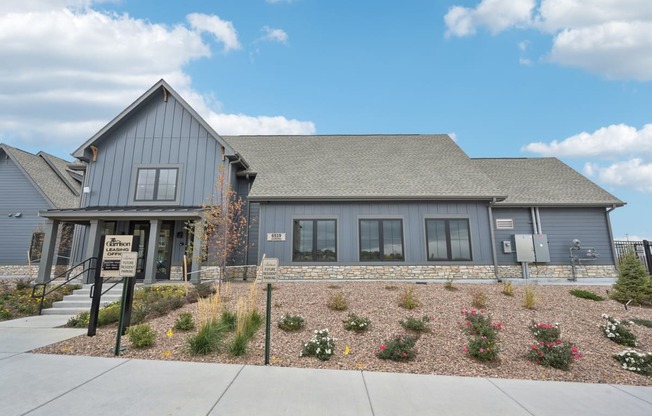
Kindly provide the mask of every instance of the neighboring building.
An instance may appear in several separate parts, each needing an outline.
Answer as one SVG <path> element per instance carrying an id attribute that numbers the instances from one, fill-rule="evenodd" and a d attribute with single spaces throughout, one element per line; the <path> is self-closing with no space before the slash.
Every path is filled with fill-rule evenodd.
<path id="1" fill-rule="evenodd" d="M 556 159 L 470 159 L 448 135 L 239 136 L 220 136 L 162 79 L 72 154 L 85 165 L 84 188 L 80 209 L 50 209 L 41 214 L 48 218 L 44 258 L 49 259 L 58 224 L 63 221 L 84 225 L 85 258 L 98 254 L 100 235 L 114 233 L 136 234 L 141 237 L 139 275 L 146 282 L 180 277 L 181 258 L 192 243 L 194 259 L 202 254 L 201 242 L 188 234 L 201 217 L 201 206 L 221 191 L 214 188 L 221 171 L 232 188 L 246 200 L 250 226 L 247 244 L 237 263 L 256 265 L 263 256 L 279 258 L 283 276 L 300 278 L 490 278 L 529 275 L 569 277 L 571 240 L 578 239 L 598 252 L 601 256 L 584 262 L 583 275 L 610 276 L 616 275 L 608 213 L 624 203 Z M 524 248 L 529 237 L 533 260 L 521 264 Z M 45 261 L 39 276 L 46 276 L 51 265 Z M 202 266 L 195 261 L 192 269 L 197 272 Z"/>
<path id="2" fill-rule="evenodd" d="M 43 227 L 45 219 L 39 216 L 39 211 L 50 209 L 59 209 L 78 206 L 80 187 L 82 176 L 68 167 L 69 162 L 41 151 L 35 155 L 4 144 L 0 144 L 0 234 L 0 276 L 29 276 L 31 272 L 28 268 L 30 261 L 37 265 L 40 260 L 44 231 Z M 72 224 L 61 224 L 58 242 L 55 253 L 55 263 L 64 266 L 68 264 L 72 249 L 73 229 Z"/>

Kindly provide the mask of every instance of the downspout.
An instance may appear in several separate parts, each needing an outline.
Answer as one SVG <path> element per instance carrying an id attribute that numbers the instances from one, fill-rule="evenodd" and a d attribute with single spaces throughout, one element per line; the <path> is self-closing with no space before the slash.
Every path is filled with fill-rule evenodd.
<path id="1" fill-rule="evenodd" d="M 618 261 L 617 260 L 617 256 L 614 244 L 612 229 L 610 218 L 610 213 L 617 208 L 616 205 L 612 205 L 612 207 L 607 209 L 605 213 L 610 241 L 610 246 L 612 254 L 612 257 L 616 271 L 619 271 Z"/>
<path id="2" fill-rule="evenodd" d="M 533 234 L 539 234 L 538 224 L 534 207 L 532 207 L 530 208 L 531 212 L 531 216 L 533 229 Z"/>
<path id="3" fill-rule="evenodd" d="M 489 202 L 488 207 L 489 227 L 491 243 L 492 255 L 493 262 L 494 268 L 494 273 L 497 280 L 500 281 L 499 271 L 497 259 L 496 245 L 494 231 L 494 222 L 492 209 L 492 205 L 496 203 L 496 198 L 493 198 L 493 200 Z"/>
<path id="4" fill-rule="evenodd" d="M 543 234 L 542 226 L 541 223 L 539 207 L 536 207 L 535 210 L 536 220 L 537 222 L 538 234 Z"/>

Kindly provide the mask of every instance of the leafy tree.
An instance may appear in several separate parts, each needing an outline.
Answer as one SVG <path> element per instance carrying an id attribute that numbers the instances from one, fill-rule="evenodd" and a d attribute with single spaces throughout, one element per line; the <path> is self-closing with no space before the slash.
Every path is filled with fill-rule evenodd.
<path id="1" fill-rule="evenodd" d="M 652 303 L 652 281 L 644 266 L 634 251 L 630 249 L 620 259 L 620 266 L 619 277 L 617 281 L 613 286 L 614 290 L 611 294 L 611 298 L 620 302 L 626 302 L 631 299 L 634 304 L 648 304 Z"/>

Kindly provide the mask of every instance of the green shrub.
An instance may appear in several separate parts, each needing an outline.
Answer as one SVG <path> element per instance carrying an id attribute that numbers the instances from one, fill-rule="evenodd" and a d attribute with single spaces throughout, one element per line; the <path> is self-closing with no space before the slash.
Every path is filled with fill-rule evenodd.
<path id="1" fill-rule="evenodd" d="M 128 335 L 132 346 L 136 348 L 141 348 L 148 347 L 154 345 L 156 334 L 154 330 L 147 324 L 142 324 L 138 325 L 132 326 L 128 328 Z"/>
<path id="2" fill-rule="evenodd" d="M 587 290 L 576 289 L 568 291 L 570 294 L 576 297 L 595 301 L 603 301 L 606 299 L 605 298 L 592 292 Z"/>
<path id="3" fill-rule="evenodd" d="M 86 328 L 89 326 L 90 318 L 90 312 L 86 311 L 80 313 L 75 316 L 70 318 L 66 324 L 67 327 L 80 328 Z"/>
<path id="4" fill-rule="evenodd" d="M 383 343 L 376 352 L 376 357 L 382 359 L 386 359 L 394 361 L 410 361 L 416 357 L 416 352 L 415 348 L 417 337 L 409 335 L 399 335 L 388 341 Z"/>
<path id="5" fill-rule="evenodd" d="M 500 348 L 497 340 L 498 334 L 502 329 L 502 325 L 500 322 L 495 324 L 491 322 L 491 315 L 486 315 L 480 311 L 463 309 L 461 312 L 465 319 L 465 325 L 469 338 L 468 344 L 464 349 L 469 355 L 481 361 L 493 361 L 497 359 Z"/>
<path id="6" fill-rule="evenodd" d="M 117 322 L 118 322 L 120 317 L 121 311 L 121 301 L 116 301 L 105 306 L 99 310 L 98 315 L 98 326 L 102 326 Z"/>
<path id="7" fill-rule="evenodd" d="M 505 281 L 507 282 L 503 282 L 502 293 L 507 296 L 514 296 L 514 289 L 513 285 L 511 281 Z"/>
<path id="8" fill-rule="evenodd" d="M 565 371 L 569 370 L 573 362 L 582 357 L 577 348 L 572 343 L 564 341 L 558 339 L 557 341 L 539 342 L 531 345 L 526 357 L 530 360 L 546 367 L 551 367 Z"/>
<path id="9" fill-rule="evenodd" d="M 619 271 L 619 278 L 613 286 L 614 291 L 610 295 L 611 299 L 624 303 L 630 300 L 635 304 L 648 304 L 652 303 L 652 282 L 650 276 L 634 251 L 630 249 L 620 258 Z"/>
<path id="10" fill-rule="evenodd" d="M 414 293 L 414 287 L 409 287 L 404 290 L 400 295 L 399 300 L 399 306 L 404 308 L 410 310 L 414 309 L 420 306 L 420 301 Z"/>
<path id="11" fill-rule="evenodd" d="M 250 339 L 245 333 L 236 333 L 235 337 L 232 340 L 227 347 L 227 352 L 232 356 L 241 356 L 245 354 L 247 350 L 248 343 Z"/>
<path id="12" fill-rule="evenodd" d="M 423 316 L 422 318 L 418 319 L 413 317 L 409 317 L 405 320 L 400 320 L 399 323 L 403 328 L 417 332 L 421 333 L 422 332 L 429 332 L 430 328 L 428 327 L 428 323 L 431 322 L 431 318 L 427 316 Z"/>
<path id="13" fill-rule="evenodd" d="M 352 330 L 356 332 L 363 332 L 367 330 L 370 326 L 371 322 L 369 318 L 364 317 L 360 317 L 352 313 L 350 313 L 347 318 L 348 319 L 343 320 L 344 326 L 346 330 Z"/>
<path id="14" fill-rule="evenodd" d="M 629 320 L 634 324 L 650 328 L 652 328 L 652 320 L 637 318 L 633 318 Z"/>
<path id="15" fill-rule="evenodd" d="M 559 340 L 560 336 L 559 324 L 535 323 L 534 320 L 529 328 L 532 333 L 537 340 L 541 342 L 549 342 Z"/>
<path id="16" fill-rule="evenodd" d="M 189 293 L 187 298 L 189 302 L 196 302 L 200 298 L 206 298 L 218 292 L 214 284 L 210 283 L 200 283 L 193 286 Z"/>
<path id="17" fill-rule="evenodd" d="M 606 314 L 602 314 L 603 319 L 607 320 L 607 323 L 601 326 L 601 328 L 606 337 L 615 342 L 621 345 L 632 347 L 637 347 L 637 338 L 635 334 L 628 329 L 625 322 L 622 322 Z"/>
<path id="18" fill-rule="evenodd" d="M 343 293 L 341 292 L 337 292 L 332 294 L 331 294 L 328 300 L 327 305 L 330 309 L 340 311 L 348 309 L 348 302 Z"/>
<path id="19" fill-rule="evenodd" d="M 21 291 L 27 289 L 31 289 L 32 287 L 33 279 L 27 278 L 19 278 L 15 280 L 15 286 L 16 290 Z"/>
<path id="20" fill-rule="evenodd" d="M 180 308 L 185 305 L 186 301 L 182 298 L 174 297 L 170 297 L 168 298 L 161 298 L 148 305 L 151 313 L 155 316 L 163 316 L 169 314 L 173 310 Z"/>
<path id="21" fill-rule="evenodd" d="M 305 323 L 304 318 L 298 315 L 292 315 L 286 314 L 281 317 L 278 323 L 278 327 L 283 330 L 289 332 L 293 331 L 297 331 L 303 328 Z"/>
<path id="22" fill-rule="evenodd" d="M 149 313 L 149 309 L 147 305 L 142 304 L 138 303 L 139 304 L 133 304 L 132 308 L 131 317 L 131 324 L 139 324 L 145 321 L 146 318 Z"/>
<path id="23" fill-rule="evenodd" d="M 205 355 L 219 350 L 223 337 L 225 331 L 225 327 L 214 320 L 210 320 L 202 325 L 197 334 L 196 334 L 188 339 L 188 344 L 191 354 L 196 355 Z"/>
<path id="24" fill-rule="evenodd" d="M 0 320 L 4 320 L 9 319 L 12 317 L 11 311 L 2 307 L 0 307 Z"/>
<path id="25" fill-rule="evenodd" d="M 322 361 L 326 361 L 330 359 L 334 352 L 336 338 L 330 337 L 327 329 L 323 329 L 321 330 L 315 330 L 314 334 L 310 340 L 303 345 L 302 353 L 300 353 L 300 357 L 313 356 Z"/>
<path id="26" fill-rule="evenodd" d="M 195 324 L 194 322 L 192 313 L 188 312 L 182 312 L 177 318 L 174 325 L 175 329 L 187 331 L 195 328 Z"/>
<path id="27" fill-rule="evenodd" d="M 221 314 L 221 322 L 224 327 L 229 331 L 233 331 L 236 329 L 237 317 L 235 312 L 224 309 Z"/>
<path id="28" fill-rule="evenodd" d="M 474 358 L 480 361 L 493 361 L 497 359 L 499 351 L 499 347 L 495 338 L 491 338 L 475 336 L 470 339 L 468 345 L 464 349 L 464 351 Z"/>
<path id="29" fill-rule="evenodd" d="M 652 376 L 652 353 L 643 353 L 630 349 L 619 352 L 613 356 L 622 366 L 623 369 L 641 374 L 647 376 Z"/>

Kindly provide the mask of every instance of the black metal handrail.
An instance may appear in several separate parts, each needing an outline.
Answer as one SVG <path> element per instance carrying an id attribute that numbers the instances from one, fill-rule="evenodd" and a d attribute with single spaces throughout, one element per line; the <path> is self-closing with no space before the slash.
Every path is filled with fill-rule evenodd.
<path id="1" fill-rule="evenodd" d="M 90 257 L 82 262 L 44 282 L 34 285 L 31 296 L 34 298 L 40 298 L 39 311 L 40 316 L 43 308 L 44 300 L 46 296 L 81 276 L 85 273 L 96 269 L 98 257 Z M 51 288 L 46 293 L 47 285 L 55 280 L 64 277 L 81 267 L 81 271 L 72 276 L 68 276 L 63 282 L 58 285 Z M 42 286 L 42 294 L 36 296 L 36 291 L 39 286 Z"/>

